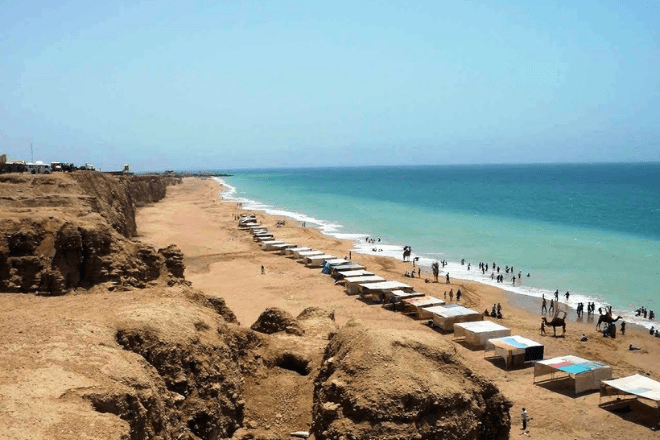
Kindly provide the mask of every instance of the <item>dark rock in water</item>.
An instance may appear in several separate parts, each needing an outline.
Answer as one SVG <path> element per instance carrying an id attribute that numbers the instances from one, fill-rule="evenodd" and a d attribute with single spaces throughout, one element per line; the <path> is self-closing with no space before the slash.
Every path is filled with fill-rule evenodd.
<path id="1" fill-rule="evenodd" d="M 263 333 L 270 334 L 285 331 L 286 333 L 293 334 L 300 336 L 304 335 L 304 330 L 299 325 L 293 316 L 289 313 L 283 310 L 276 308 L 269 308 L 263 311 L 258 319 L 251 327 L 252 330 Z"/>

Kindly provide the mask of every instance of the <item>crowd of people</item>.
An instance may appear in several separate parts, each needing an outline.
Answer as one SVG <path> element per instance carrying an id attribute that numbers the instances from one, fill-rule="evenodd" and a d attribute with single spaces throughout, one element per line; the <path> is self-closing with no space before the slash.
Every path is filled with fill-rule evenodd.
<path id="1" fill-rule="evenodd" d="M 644 307 L 643 306 L 635 310 L 636 314 L 634 315 L 638 317 L 642 316 L 646 319 L 653 320 L 655 317 L 654 311 L 651 310 L 649 311 Z"/>

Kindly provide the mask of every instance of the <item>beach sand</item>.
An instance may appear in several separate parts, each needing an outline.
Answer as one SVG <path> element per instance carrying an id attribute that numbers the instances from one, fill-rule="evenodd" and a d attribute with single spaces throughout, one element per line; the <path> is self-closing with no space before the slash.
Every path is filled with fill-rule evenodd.
<path id="1" fill-rule="evenodd" d="M 238 230 L 235 215 L 244 212 L 236 203 L 220 200 L 220 184 L 210 179 L 186 178 L 182 185 L 168 188 L 167 197 L 159 203 L 139 210 L 137 217 L 139 239 L 158 248 L 175 243 L 185 254 L 186 278 L 207 295 L 224 298 L 242 325 L 250 326 L 266 307 L 278 307 L 296 315 L 311 305 L 334 310 L 337 324 L 342 325 L 354 319 L 375 327 L 404 329 L 415 332 L 435 333 L 438 338 L 452 340 L 453 334 L 442 334 L 403 314 L 389 311 L 376 304 L 367 303 L 345 293 L 342 286 L 335 285 L 330 277 L 279 254 L 263 251 L 247 231 Z M 621 336 L 617 325 L 617 339 L 604 338 L 595 329 L 596 319 L 576 320 L 574 313 L 569 313 L 565 338 L 553 338 L 549 327 L 547 336 L 539 336 L 541 314 L 539 300 L 506 293 L 499 289 L 477 283 L 452 280 L 452 284 L 423 282 L 432 275 L 423 271 L 421 279 L 404 278 L 401 274 L 412 269 L 412 263 L 383 257 L 362 255 L 352 252 L 352 259 L 388 280 L 398 280 L 414 286 L 416 290 L 440 298 L 451 288 L 463 291 L 462 305 L 481 311 L 499 302 L 502 306 L 504 319 L 498 322 L 512 329 L 512 334 L 518 334 L 545 344 L 545 359 L 570 354 L 612 365 L 614 378 L 635 374 L 650 374 L 651 379 L 660 380 L 659 355 L 660 339 L 652 337 L 641 328 L 629 326 L 625 336 Z M 551 439 L 589 439 L 660 438 L 660 433 L 651 430 L 659 415 L 656 405 L 631 402 L 631 412 L 614 413 L 598 407 L 599 393 L 595 391 L 574 396 L 566 382 L 539 385 L 533 383 L 533 367 L 505 370 L 501 361 L 484 358 L 484 350 L 475 350 L 455 341 L 458 352 L 474 371 L 493 381 L 513 403 L 511 438 L 521 436 Z M 276 227 L 277 217 L 255 212 L 259 220 L 280 240 L 321 250 L 341 258 L 348 255 L 354 243 L 325 236 L 317 229 L 300 227 L 298 223 L 287 219 L 284 227 Z M 311 386 L 303 386 L 297 393 L 287 394 L 286 409 L 297 413 L 290 418 L 298 425 L 311 421 Z M 268 402 L 264 395 L 262 402 L 272 407 L 246 407 L 246 419 L 275 417 L 282 411 L 277 402 Z M 521 431 L 520 414 L 524 406 L 533 419 L 528 426 L 528 434 Z M 641 351 L 628 351 L 629 343 L 641 347 Z M 583 333 L 590 339 L 586 342 L 579 341 Z M 266 274 L 261 274 L 262 264 Z"/>

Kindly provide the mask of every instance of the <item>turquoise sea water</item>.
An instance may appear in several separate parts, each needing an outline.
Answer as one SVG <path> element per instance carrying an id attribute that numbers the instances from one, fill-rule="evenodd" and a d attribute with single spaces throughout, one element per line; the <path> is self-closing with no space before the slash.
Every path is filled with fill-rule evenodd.
<path id="1" fill-rule="evenodd" d="M 242 201 L 247 209 L 261 209 L 307 222 L 307 226 L 318 226 L 331 235 L 355 240 L 355 251 L 401 257 L 402 245 L 410 245 L 424 267 L 437 259 L 446 259 L 450 264 L 444 269 L 454 277 L 477 280 L 522 294 L 547 297 L 556 289 L 571 292 L 569 303 L 596 301 L 597 305 L 610 304 L 629 320 L 651 326 L 650 322 L 632 318 L 632 311 L 641 305 L 660 313 L 660 164 L 564 164 L 560 165 L 504 165 L 288 169 L 235 171 L 233 176 L 223 180 L 229 187 L 222 197 Z M 496 284 L 478 270 L 478 262 L 497 263 L 503 271 L 507 264 L 524 275 L 514 287 L 508 274 L 505 284 Z M 365 236 L 382 239 L 377 244 L 368 244 Z"/>

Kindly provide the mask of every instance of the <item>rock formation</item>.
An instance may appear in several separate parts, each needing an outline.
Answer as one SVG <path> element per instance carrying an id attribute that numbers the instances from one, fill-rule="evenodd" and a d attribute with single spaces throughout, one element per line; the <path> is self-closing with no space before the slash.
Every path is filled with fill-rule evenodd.
<path id="1" fill-rule="evenodd" d="M 414 339 L 407 332 L 370 329 L 359 324 L 349 323 L 333 337 L 326 349 L 323 366 L 315 382 L 312 432 L 317 440 L 344 438 L 357 439 L 377 438 L 382 440 L 407 439 L 474 439 L 493 440 L 509 438 L 510 422 L 509 410 L 511 403 L 503 397 L 495 385 L 475 375 L 462 362 L 451 345 L 432 334 L 422 338 L 418 333 Z"/>
<path id="2" fill-rule="evenodd" d="M 0 218 L 0 292 L 33 292 L 43 294 L 61 294 L 71 289 L 109 282 L 122 287 L 143 287 L 149 282 L 165 276 L 176 282 L 183 279 L 184 266 L 182 253 L 173 245 L 157 252 L 151 247 L 131 239 L 136 233 L 135 206 L 164 198 L 167 184 L 177 183 L 175 178 L 150 176 L 129 176 L 117 177 L 94 172 L 77 172 L 69 174 L 31 175 L 0 175 L 0 207 L 5 215 Z"/>

